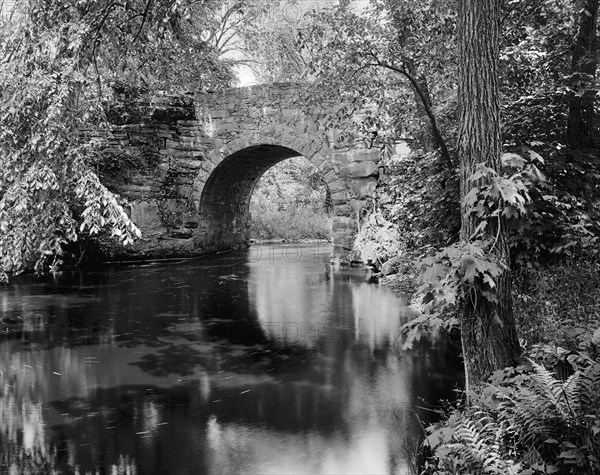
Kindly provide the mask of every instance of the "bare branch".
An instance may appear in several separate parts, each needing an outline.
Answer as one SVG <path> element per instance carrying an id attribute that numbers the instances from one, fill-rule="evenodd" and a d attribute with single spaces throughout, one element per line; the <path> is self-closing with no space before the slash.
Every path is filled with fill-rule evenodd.
<path id="1" fill-rule="evenodd" d="M 443 138 L 438 128 L 436 119 L 428 100 L 418 82 L 416 78 L 412 75 L 404 68 L 400 68 L 383 61 L 377 59 L 377 65 L 403 75 L 411 84 L 420 98 L 425 111 L 430 121 L 435 139 L 439 146 L 442 156 L 451 171 L 454 167 L 450 154 Z"/>
<path id="2" fill-rule="evenodd" d="M 153 0 L 148 0 L 146 4 L 141 23 L 138 31 L 133 40 L 131 44 L 134 44 L 137 40 L 141 33 L 145 24 L 149 12 L 153 2 Z"/>

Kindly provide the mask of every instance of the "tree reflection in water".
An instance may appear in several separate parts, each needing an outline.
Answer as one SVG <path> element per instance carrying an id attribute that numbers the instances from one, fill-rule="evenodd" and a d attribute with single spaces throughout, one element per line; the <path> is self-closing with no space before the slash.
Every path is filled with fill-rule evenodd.
<path id="1" fill-rule="evenodd" d="M 451 388 L 461 380 L 457 349 L 442 341 L 435 350 L 425 344 L 408 354 L 396 350 L 399 325 L 408 317 L 400 300 L 390 292 L 365 282 L 365 274 L 326 272 L 327 248 L 305 247 L 296 263 L 270 252 L 268 259 L 256 259 L 255 254 L 242 252 L 170 265 L 114 268 L 84 275 L 64 275 L 56 281 L 41 284 L 26 277 L 0 292 L 0 312 L 11 324 L 0 341 L 0 435 L 2 446 L 0 470 L 20 473 L 212 473 L 404 473 L 407 462 L 403 454 L 405 439 L 420 435 L 414 416 L 416 406 L 452 397 Z"/>

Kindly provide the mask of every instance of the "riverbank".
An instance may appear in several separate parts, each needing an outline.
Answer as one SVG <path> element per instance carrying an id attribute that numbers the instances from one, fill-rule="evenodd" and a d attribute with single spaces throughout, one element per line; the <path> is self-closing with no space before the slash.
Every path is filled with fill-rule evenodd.
<path id="1" fill-rule="evenodd" d="M 518 367 L 505 368 L 494 373 L 485 385 L 475 389 L 469 396 L 470 404 L 466 406 L 464 397 L 444 414 L 444 421 L 425 427 L 426 439 L 420 450 L 427 461 L 422 468 L 422 473 L 436 475 L 455 473 L 484 473 L 500 474 L 513 473 L 544 473 L 587 474 L 600 473 L 600 262 L 594 258 L 565 261 L 550 267 L 530 271 L 527 276 L 516 275 L 513 293 L 513 308 L 521 340 L 523 357 Z M 396 273 L 381 277 L 380 284 L 404 296 L 411 295 L 414 310 L 418 308 L 421 296 L 415 296 L 416 273 L 406 264 Z"/>

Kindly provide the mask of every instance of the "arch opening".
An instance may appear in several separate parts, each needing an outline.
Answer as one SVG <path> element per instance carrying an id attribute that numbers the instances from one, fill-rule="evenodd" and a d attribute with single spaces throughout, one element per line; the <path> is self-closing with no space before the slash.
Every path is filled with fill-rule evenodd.
<path id="1" fill-rule="evenodd" d="M 273 166 L 280 162 L 289 158 L 302 156 L 302 154 L 289 148 L 277 145 L 261 144 L 245 148 L 230 155 L 217 165 L 205 183 L 200 199 L 199 210 L 206 224 L 203 234 L 203 247 L 215 251 L 235 249 L 246 247 L 250 239 L 250 201 L 254 188 L 264 173 Z"/>
<path id="2" fill-rule="evenodd" d="M 332 235 L 332 222 L 333 208 L 330 190 L 321 172 L 304 156 L 288 158 L 268 169 L 261 177 L 253 190 L 250 202 L 250 237 L 259 240 L 284 239 L 290 241 L 299 240 L 330 239 Z"/>
<path id="3" fill-rule="evenodd" d="M 333 257 L 343 261 L 349 257 L 356 230 L 356 211 L 361 205 L 360 197 L 372 191 L 373 179 L 353 179 L 352 175 L 366 176 L 365 169 L 370 176 L 372 166 L 367 163 L 359 163 L 356 170 L 348 166 L 348 152 L 338 152 L 333 158 L 327 154 L 314 151 L 310 156 L 284 146 L 263 143 L 246 147 L 229 155 L 218 162 L 211 172 L 204 170 L 194 185 L 198 191 L 200 223 L 194 235 L 194 247 L 209 252 L 215 252 L 239 249 L 248 247 L 251 233 L 250 204 L 252 193 L 263 174 L 279 162 L 294 157 L 304 157 L 323 174 L 323 180 L 330 191 L 332 212 L 332 227 Z"/>

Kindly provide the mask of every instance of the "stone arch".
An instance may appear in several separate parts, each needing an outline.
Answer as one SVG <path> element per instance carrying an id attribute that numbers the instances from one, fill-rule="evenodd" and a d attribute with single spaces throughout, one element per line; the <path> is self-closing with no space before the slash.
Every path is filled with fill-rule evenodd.
<path id="1" fill-rule="evenodd" d="M 259 180 L 266 171 L 281 161 L 294 157 L 303 156 L 322 174 L 324 181 L 332 194 L 337 193 L 337 199 L 333 201 L 334 228 L 340 228 L 339 221 L 346 223 L 346 217 L 339 211 L 348 206 L 347 200 L 340 196 L 340 192 L 345 186 L 329 160 L 313 149 L 308 152 L 276 144 L 261 143 L 244 147 L 228 155 L 212 166 L 200 172 L 195 184 L 198 198 L 198 212 L 202 218 L 203 228 L 198 235 L 200 241 L 197 245 L 214 251 L 242 248 L 249 244 L 249 211 L 251 195 Z M 347 250 L 347 242 L 336 240 L 334 234 L 334 243 L 340 254 Z M 231 150 L 231 144 L 226 150 Z"/>
<path id="2" fill-rule="evenodd" d="M 322 124 L 302 108 L 304 85 L 274 84 L 210 92 L 198 92 L 185 110 L 185 119 L 169 118 L 163 123 L 149 122 L 115 125 L 108 137 L 101 136 L 107 153 L 125 152 L 139 160 L 140 166 L 128 171 L 125 181 L 111 184 L 129 203 L 130 216 L 142 231 L 142 238 L 124 253 L 128 257 L 156 257 L 197 255 L 247 246 L 248 240 L 244 211 L 254 186 L 264 171 L 279 161 L 298 155 L 305 156 L 322 175 L 329 188 L 333 207 L 333 231 L 334 255 L 343 259 L 349 255 L 360 214 L 374 196 L 379 177 L 379 148 L 366 147 L 361 138 Z M 337 107 L 336 99 L 321 104 L 325 108 Z"/>
<path id="3" fill-rule="evenodd" d="M 292 150 L 295 154 L 281 159 L 290 158 L 294 156 L 302 156 L 309 160 L 322 174 L 332 181 L 338 178 L 335 168 L 329 159 L 328 144 L 321 137 L 311 139 L 307 136 L 300 135 L 288 135 L 285 141 L 274 140 L 271 130 L 264 130 L 255 134 L 244 134 L 218 148 L 212 149 L 208 154 L 193 184 L 192 199 L 199 204 L 201 198 L 201 194 L 210 177 L 217 167 L 226 159 L 235 155 L 239 157 L 240 152 L 246 149 L 250 150 L 254 147 L 270 147 Z M 278 162 L 274 161 L 271 166 Z"/>

